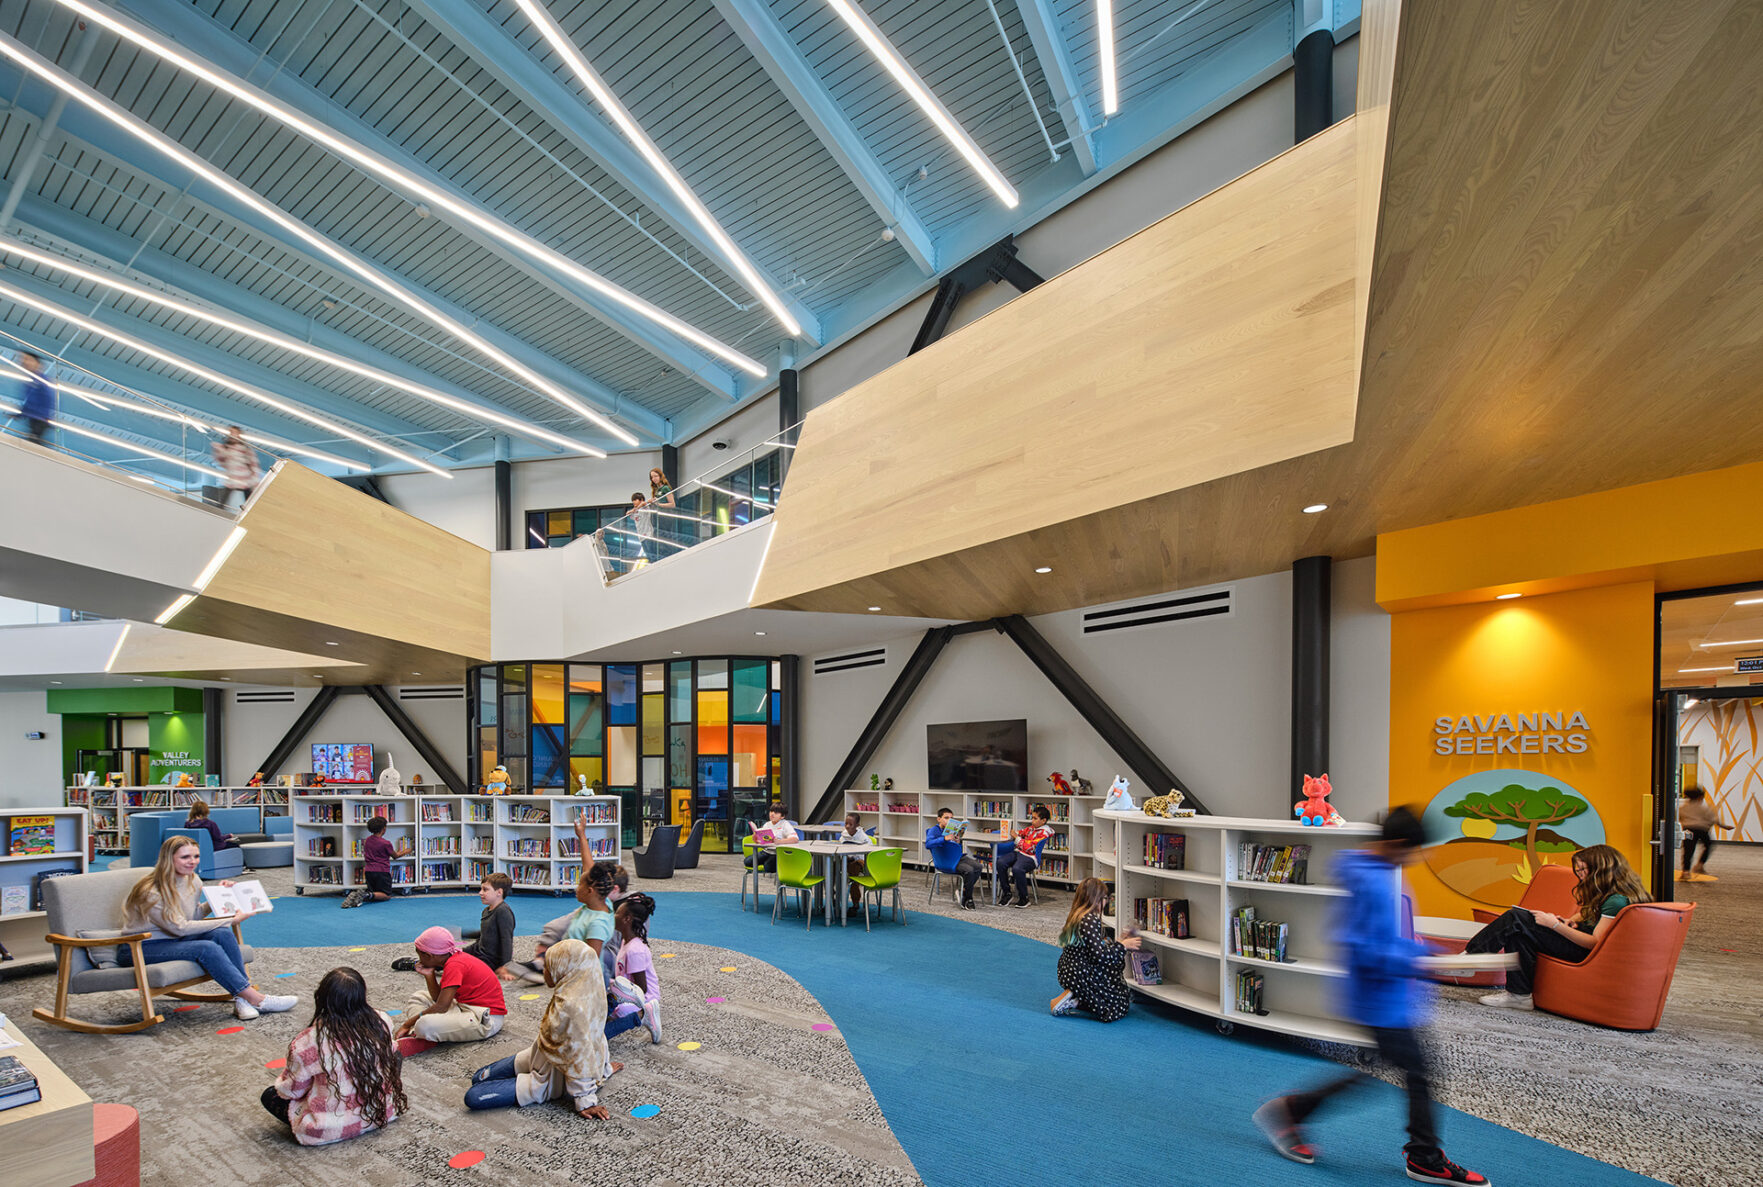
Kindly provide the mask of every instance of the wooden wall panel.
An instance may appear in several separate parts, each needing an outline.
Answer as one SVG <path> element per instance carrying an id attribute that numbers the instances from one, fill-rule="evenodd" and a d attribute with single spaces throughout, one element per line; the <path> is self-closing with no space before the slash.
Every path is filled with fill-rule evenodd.
<path id="1" fill-rule="evenodd" d="M 1096 513 L 1110 507 L 1345 442 L 1353 426 L 1353 330 L 1354 143 L 1351 125 L 1343 123 L 1036 289 L 810 413 L 793 460 L 756 602 L 786 603 L 808 592 Z M 1012 574 L 979 572 L 980 583 L 1008 582 Z"/>

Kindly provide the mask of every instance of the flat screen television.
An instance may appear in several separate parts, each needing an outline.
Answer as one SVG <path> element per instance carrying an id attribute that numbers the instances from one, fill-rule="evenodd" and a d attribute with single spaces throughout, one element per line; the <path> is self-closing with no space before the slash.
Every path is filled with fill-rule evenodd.
<path id="1" fill-rule="evenodd" d="M 312 744 L 312 770 L 315 775 L 322 775 L 329 783 L 360 783 L 369 784 L 375 782 L 372 745 L 365 743 L 329 743 L 325 744 Z"/>
<path id="2" fill-rule="evenodd" d="M 937 724 L 927 726 L 928 788 L 935 790 L 990 790 L 1023 793 L 1028 791 L 1028 769 L 1027 721 L 1016 720 Z"/>

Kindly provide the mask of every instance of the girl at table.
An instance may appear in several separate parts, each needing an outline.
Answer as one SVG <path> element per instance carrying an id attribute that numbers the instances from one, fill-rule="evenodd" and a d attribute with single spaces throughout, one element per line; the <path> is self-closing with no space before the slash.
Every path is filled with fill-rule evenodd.
<path id="1" fill-rule="evenodd" d="M 183 960 L 198 962 L 213 981 L 233 996 L 234 1015 L 241 1020 L 255 1019 L 261 1013 L 284 1012 L 293 1008 L 299 999 L 293 995 L 266 995 L 251 985 L 233 925 L 249 917 L 249 911 L 224 918 L 203 918 L 209 908 L 201 900 L 202 883 L 196 872 L 201 854 L 196 840 L 179 833 L 165 838 L 153 870 L 137 882 L 125 900 L 125 927 L 130 931 L 146 931 L 149 937 L 141 944 L 142 955 L 147 964 Z M 124 964 L 132 965 L 132 950 L 126 944 L 119 949 Z M 230 879 L 219 884 L 231 887 Z"/>
<path id="2" fill-rule="evenodd" d="M 604 1028 L 608 1039 L 641 1025 L 647 1027 L 652 1042 L 659 1043 L 661 1039 L 659 1016 L 660 988 L 654 961 L 647 943 L 647 923 L 656 910 L 656 902 L 646 894 L 639 892 L 622 897 L 614 914 L 620 942 L 614 979 L 609 983 L 609 1014 Z"/>
<path id="3" fill-rule="evenodd" d="M 530 1047 L 476 1071 L 464 1100 L 468 1108 L 482 1110 L 535 1104 L 568 1096 L 578 1114 L 590 1120 L 608 1120 L 611 1114 L 598 1100 L 598 1088 L 624 1065 L 609 1059 L 605 1030 L 607 997 L 598 954 L 582 941 L 566 938 L 548 949 L 545 958 L 545 982 L 555 989 L 542 1017 L 537 1038 Z"/>
<path id="4" fill-rule="evenodd" d="M 1122 977 L 1128 951 L 1140 948 L 1141 940 L 1137 935 L 1127 935 L 1116 941 L 1110 937 L 1102 918 L 1109 898 L 1106 886 L 1100 879 L 1086 878 L 1079 886 L 1058 941 L 1063 949 L 1057 965 L 1057 976 L 1063 991 L 1049 1003 L 1054 1016 L 1069 1016 L 1084 1008 L 1102 1022 L 1113 1022 L 1125 1016 L 1130 1008 L 1130 991 Z"/>
<path id="5" fill-rule="evenodd" d="M 326 973 L 315 991 L 313 1020 L 289 1044 L 285 1066 L 275 1083 L 261 1094 L 264 1107 L 289 1127 L 295 1140 L 301 1145 L 321 1145 L 346 1140 L 388 1125 L 408 1106 L 401 1079 L 401 1062 L 392 1045 L 390 1017 L 368 1005 L 365 982 L 357 970 L 343 966 Z"/>
<path id="6" fill-rule="evenodd" d="M 1623 855 L 1611 846 L 1600 844 L 1581 849 L 1573 855 L 1573 869 L 1579 880 L 1573 891 L 1578 909 L 1571 918 L 1514 906 L 1467 941 L 1464 952 L 1477 953 L 1505 952 L 1519 956 L 1519 966 L 1506 974 L 1506 989 L 1479 998 L 1484 1005 L 1521 1010 L 1533 1010 L 1532 987 L 1539 952 L 1574 964 L 1584 959 L 1592 947 L 1613 926 L 1616 914 L 1627 905 L 1652 901 Z"/>
<path id="7" fill-rule="evenodd" d="M 1031 819 L 1028 825 L 1015 833 L 1015 847 L 1013 852 L 999 854 L 997 861 L 997 874 L 1002 886 L 999 906 L 1010 906 L 1012 893 L 1011 878 L 1015 880 L 1016 906 L 1026 908 L 1029 904 L 1028 875 L 1040 865 L 1035 847 L 1051 837 L 1049 808 L 1042 804 L 1036 804 L 1031 809 Z"/>

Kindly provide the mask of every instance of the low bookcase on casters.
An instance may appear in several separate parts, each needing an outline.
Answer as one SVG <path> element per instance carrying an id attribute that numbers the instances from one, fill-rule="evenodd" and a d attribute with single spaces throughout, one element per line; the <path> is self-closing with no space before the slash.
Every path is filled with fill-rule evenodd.
<path id="1" fill-rule="evenodd" d="M 1346 892 L 1325 882 L 1335 854 L 1380 835 L 1376 825 L 1354 824 L 1336 828 L 1305 827 L 1294 821 L 1206 816 L 1158 819 L 1138 811 L 1095 811 L 1095 876 L 1114 879 L 1116 915 L 1104 917 L 1110 928 L 1133 923 L 1137 900 L 1186 900 L 1189 935 L 1183 939 L 1140 926 L 1144 950 L 1156 953 L 1163 977 L 1160 985 L 1132 986 L 1137 993 L 1213 1018 L 1221 1032 L 1230 1033 L 1237 1024 L 1333 1042 L 1368 1046 L 1369 1033 L 1338 1015 L 1335 994 L 1345 973 L 1330 943 L 1331 910 Z M 1232 920 L 1245 908 L 1253 908 L 1258 921 L 1286 924 L 1284 961 L 1233 951 Z M 1256 869 L 1256 846 L 1265 854 L 1300 845 L 1310 846 L 1304 882 L 1260 880 L 1268 871 Z M 1239 1008 L 1239 980 L 1245 972 L 1258 984 L 1261 1012 Z M 1154 868 L 1160 838 L 1165 862 L 1175 864 L 1169 853 L 1175 835 L 1185 850 L 1180 868 Z"/>

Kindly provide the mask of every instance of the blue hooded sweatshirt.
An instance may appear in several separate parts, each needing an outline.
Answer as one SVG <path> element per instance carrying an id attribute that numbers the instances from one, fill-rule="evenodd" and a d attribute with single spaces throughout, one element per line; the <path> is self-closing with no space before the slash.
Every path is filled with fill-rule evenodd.
<path id="1" fill-rule="evenodd" d="M 1417 962 L 1430 950 L 1404 934 L 1404 910 L 1397 868 L 1369 852 L 1354 850 L 1341 853 L 1332 868 L 1335 878 L 1349 894 L 1337 908 L 1335 938 L 1348 975 L 1340 982 L 1341 1009 L 1344 1016 L 1362 1025 L 1380 1028 L 1418 1027 L 1426 1021 L 1430 994 Z"/>

